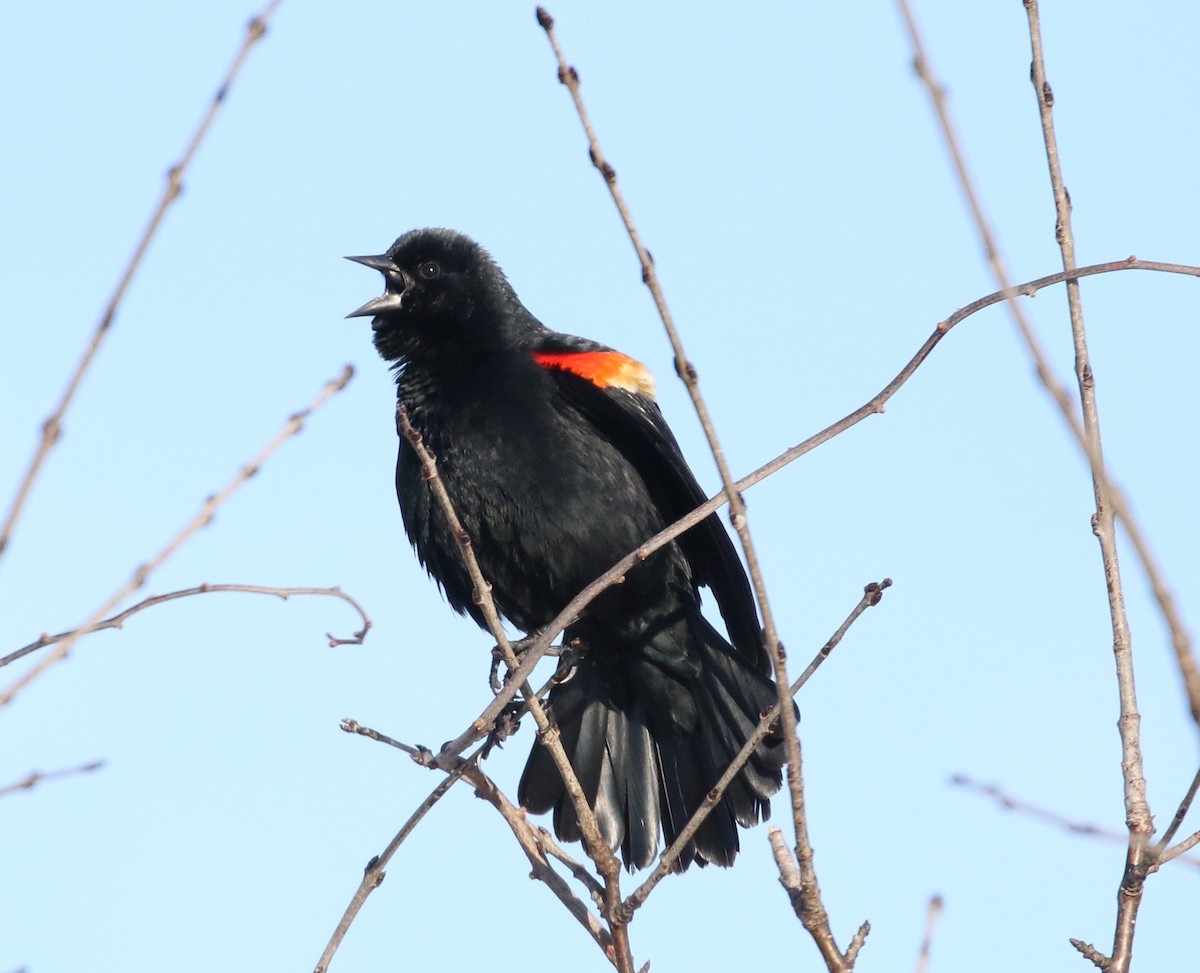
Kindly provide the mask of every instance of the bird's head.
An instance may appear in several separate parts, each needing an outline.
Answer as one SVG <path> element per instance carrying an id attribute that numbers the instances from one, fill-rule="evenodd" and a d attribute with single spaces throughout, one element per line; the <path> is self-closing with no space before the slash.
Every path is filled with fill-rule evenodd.
<path id="1" fill-rule="evenodd" d="M 511 347 L 521 334 L 540 326 L 520 303 L 501 270 L 484 249 L 465 235 L 445 229 L 418 229 L 401 236 L 386 253 L 378 256 L 354 256 L 346 258 L 382 272 L 386 291 L 362 305 L 346 317 L 371 317 L 375 348 L 386 361 L 405 362 L 446 353 L 466 353 Z"/>

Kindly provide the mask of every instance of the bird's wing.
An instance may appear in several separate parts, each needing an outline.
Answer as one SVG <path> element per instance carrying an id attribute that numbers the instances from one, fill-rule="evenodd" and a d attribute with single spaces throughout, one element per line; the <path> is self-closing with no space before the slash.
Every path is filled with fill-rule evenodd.
<path id="1" fill-rule="evenodd" d="M 535 361 L 553 375 L 564 397 L 633 465 L 646 485 L 666 524 L 676 521 L 707 500 L 653 397 L 655 387 L 649 370 L 633 358 L 594 342 L 551 332 L 543 335 L 532 353 Z M 697 583 L 711 588 L 733 644 L 764 672 L 769 668 L 752 590 L 733 545 L 717 514 L 711 515 L 677 539 Z"/>

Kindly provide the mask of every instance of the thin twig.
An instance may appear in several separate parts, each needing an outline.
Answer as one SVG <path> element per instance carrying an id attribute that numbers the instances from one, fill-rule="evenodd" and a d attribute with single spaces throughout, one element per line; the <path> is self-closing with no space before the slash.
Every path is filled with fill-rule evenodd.
<path id="1" fill-rule="evenodd" d="M 240 584 L 205 584 L 150 597 L 92 626 L 91 632 L 114 628 L 121 629 L 129 617 L 156 605 L 181 598 L 208 593 L 240 592 L 275 596 L 287 601 L 292 596 L 317 595 L 335 597 L 351 605 L 360 615 L 364 626 L 347 639 L 337 638 L 326 632 L 330 647 L 361 644 L 372 625 L 362 606 L 338 587 L 276 587 Z M 78 628 L 54 635 L 44 634 L 33 642 L 0 658 L 0 668 L 44 647 L 58 643 L 77 633 Z"/>
<path id="2" fill-rule="evenodd" d="M 802 882 L 799 869 L 779 828 L 773 826 L 768 828 L 768 839 L 780 873 L 780 882 L 787 892 L 793 908 L 798 918 L 803 919 L 804 908 L 802 896 Z"/>
<path id="3" fill-rule="evenodd" d="M 94 772 L 104 766 L 104 760 L 97 760 L 80 765 L 43 772 L 39 771 L 32 771 L 23 778 L 11 784 L 0 786 L 0 797 L 22 790 L 29 790 L 44 781 L 53 780 Z"/>
<path id="4" fill-rule="evenodd" d="M 1073 947 L 1098 968 L 1103 971 L 1108 969 L 1109 959 L 1092 945 L 1076 938 L 1070 938 L 1069 941 Z"/>
<path id="5" fill-rule="evenodd" d="M 668 875 L 673 873 L 678 856 L 706 818 L 720 801 L 725 791 L 733 781 L 762 741 L 776 726 L 781 706 L 777 703 L 762 716 L 756 729 L 707 795 L 705 800 L 680 832 L 671 846 L 664 851 L 653 871 L 643 882 L 622 904 L 623 915 L 629 917 L 643 904 L 656 886 Z M 829 640 L 822 647 L 802 674 L 788 689 L 788 698 L 794 697 L 821 664 L 827 659 L 853 623 L 869 608 L 879 603 L 883 591 L 892 585 L 890 578 L 878 583 L 872 583 L 865 586 L 862 598 Z"/>
<path id="6" fill-rule="evenodd" d="M 427 747 L 409 745 L 385 735 L 374 729 L 361 724 L 353 718 L 346 718 L 341 721 L 339 728 L 348 733 L 362 736 L 388 745 L 407 753 L 417 763 L 427 767 L 432 766 L 432 753 Z"/>
<path id="7" fill-rule="evenodd" d="M 604 889 L 602 884 L 580 863 L 571 856 L 559 845 L 550 831 L 543 827 L 538 827 L 535 832 L 544 853 L 566 865 L 571 872 L 573 877 L 583 885 L 588 891 L 590 896 L 598 907 L 603 907 L 604 899 Z"/>
<path id="8" fill-rule="evenodd" d="M 1079 821 L 1027 801 L 1014 797 L 995 784 L 984 784 L 964 774 L 955 774 L 950 779 L 950 783 L 994 800 L 1001 808 L 1031 817 L 1075 834 L 1124 844 L 1128 842 L 1128 834 L 1105 828 L 1091 823 Z M 1175 820 L 1162 840 L 1155 845 L 1155 860 L 1164 861 L 1165 849 L 1195 796 L 1197 783 L 1200 779 L 1199 773 L 1181 804 Z M 1186 856 L 1181 859 L 1186 864 L 1200 869 L 1200 858 Z"/>
<path id="9" fill-rule="evenodd" d="M 1123 843 L 1127 843 L 1127 834 L 1104 828 L 1094 824 L 1076 820 L 1011 795 L 995 784 L 986 784 L 963 774 L 953 774 L 949 782 L 953 785 L 992 799 L 1001 809 L 1016 812 L 1058 827 L 1077 835 L 1100 838 Z"/>
<path id="10" fill-rule="evenodd" d="M 474 554 L 472 540 L 460 521 L 438 470 L 434 456 L 424 443 L 421 433 L 413 427 L 402 402 L 398 402 L 395 415 L 398 434 L 402 436 L 410 443 L 422 465 L 424 477 L 446 515 L 449 528 L 459 547 L 462 558 L 474 586 L 473 601 L 481 609 L 488 630 L 511 669 L 515 655 L 491 595 L 491 584 L 484 577 Z"/>
<path id="11" fill-rule="evenodd" d="M 260 469 L 269 456 L 286 440 L 301 430 L 306 419 L 330 398 L 346 386 L 353 374 L 353 368 L 347 364 L 338 377 L 329 382 L 305 409 L 290 416 L 284 426 L 256 456 L 241 467 L 235 476 L 217 493 L 209 496 L 192 519 L 152 557 L 136 568 L 130 578 L 82 624 L 64 636 L 52 653 L 44 657 L 0 694 L 0 706 L 6 705 L 27 685 L 53 665 L 66 658 L 77 641 L 85 635 L 96 630 L 98 624 L 132 593 L 144 585 L 152 573 L 173 554 L 196 532 L 210 523 L 216 510 Z"/>
<path id="12" fill-rule="evenodd" d="M 854 967 L 859 953 L 863 947 L 871 930 L 871 925 L 869 921 L 864 921 L 856 932 L 847 948 L 845 955 L 847 966 Z"/>
<path id="13" fill-rule="evenodd" d="M 787 775 L 797 836 L 796 850 L 803 863 L 811 858 L 804 849 L 808 843 L 798 738 L 795 715 L 787 702 L 786 687 L 789 683 L 785 654 L 780 643 L 760 565 L 750 531 L 745 504 L 736 486 L 700 388 L 697 371 L 688 359 L 660 284 L 652 258 L 641 240 L 629 208 L 619 188 L 615 169 L 606 159 L 582 100 L 578 72 L 566 60 L 555 33 L 553 19 L 544 8 L 538 7 L 537 14 L 539 23 L 545 31 L 558 63 L 558 79 L 569 90 L 588 141 L 591 161 L 603 177 L 622 220 L 640 263 L 642 279 L 650 291 L 673 350 L 676 372 L 687 388 L 712 453 L 730 508 L 730 520 L 740 539 L 750 579 L 762 618 L 764 643 L 773 665 L 778 696 L 781 706 L 781 730 L 787 755 L 788 770 Z M 814 934 L 823 953 L 840 955 L 826 919 L 817 918 Z M 824 917 L 824 907 L 818 900 L 815 906 L 818 917 Z M 806 876 L 808 887 L 817 887 L 814 874 Z"/>
<path id="14" fill-rule="evenodd" d="M 965 164 L 945 102 L 944 90 L 935 80 L 928 65 L 916 22 L 906 0 L 898 0 L 913 45 L 915 70 L 928 89 L 991 267 L 1008 300 L 1018 327 L 1037 366 L 1038 375 L 1060 409 L 1091 467 L 1096 508 L 1092 527 L 1100 543 L 1109 599 L 1121 713 L 1118 724 L 1122 742 L 1122 775 L 1125 785 L 1126 821 L 1129 831 L 1126 867 L 1119 894 L 1113 958 L 1108 959 L 1095 952 L 1089 957 L 1111 973 L 1125 973 L 1129 968 L 1134 924 L 1147 866 L 1146 846 L 1153 827 L 1145 795 L 1128 625 L 1125 614 L 1115 539 L 1114 516 L 1122 518 L 1144 565 L 1170 629 L 1194 718 L 1200 723 L 1200 682 L 1189 640 L 1147 546 L 1120 493 L 1112 485 L 1103 463 L 1092 372 L 1088 359 L 1077 277 L 1068 282 L 1068 302 L 1076 353 L 1076 372 L 1082 406 L 1082 420 L 1053 373 L 1017 301 Z M 1075 262 L 1069 202 L 1062 176 L 1052 118 L 1053 95 L 1046 78 L 1036 0 L 1025 0 L 1032 50 L 1031 77 L 1036 91 L 1056 209 L 1056 238 L 1060 244 L 1065 272 L 1073 271 Z"/>
<path id="15" fill-rule="evenodd" d="M 1150 871 L 1156 870 L 1162 865 L 1183 855 L 1190 850 L 1200 844 L 1200 829 L 1190 836 L 1162 853 Z M 1185 861 L 1193 862 L 1194 859 L 1184 857 Z"/>
<path id="16" fill-rule="evenodd" d="M 795 744 L 789 746 L 789 779 L 796 836 L 794 852 L 800 878 L 799 885 L 794 889 L 785 882 L 798 918 L 815 943 L 831 973 L 849 973 L 853 968 L 853 964 L 837 945 L 823 901 L 815 868 L 815 853 L 808 834 L 807 815 L 802 774 L 802 757 L 800 744 L 797 735 Z M 781 708 L 781 721 L 795 723 L 795 715 L 787 705 Z M 786 678 L 781 659 L 777 669 L 777 679 Z"/>
<path id="17" fill-rule="evenodd" d="M 551 720 L 525 678 L 511 689 L 519 688 L 538 727 L 539 740 L 552 758 L 563 780 L 565 789 L 576 812 L 586 852 L 595 863 L 605 883 L 605 914 L 610 926 L 617 968 L 622 973 L 634 973 L 626 926 L 615 918 L 620 905 L 620 863 L 602 836 L 593 811 L 562 745 L 558 728 Z M 412 447 L 423 469 L 424 478 L 441 506 L 451 533 L 458 543 L 462 558 L 474 585 L 474 601 L 480 607 L 488 627 L 512 675 L 520 669 L 520 663 L 504 631 L 492 597 L 490 583 L 484 578 L 473 550 L 471 539 L 455 512 L 452 501 L 437 469 L 435 457 L 425 446 L 420 432 L 413 427 L 403 404 L 398 401 L 396 412 L 397 430 Z M 508 680 L 516 683 L 515 675 Z"/>
<path id="18" fill-rule="evenodd" d="M 42 425 L 41 440 L 19 486 L 0 532 L 0 559 L 2 559 L 18 518 L 47 456 L 61 436 L 63 418 L 112 324 L 121 301 L 168 209 L 181 192 L 183 176 L 215 118 L 252 47 L 265 34 L 268 22 L 280 0 L 271 0 L 264 9 L 248 23 L 242 43 L 182 156 L 168 171 L 165 186 L 155 209 L 123 272 L 55 409 Z"/>
<path id="19" fill-rule="evenodd" d="M 1200 769 L 1198 769 L 1170 824 L 1160 839 L 1154 846 L 1151 851 L 1152 864 L 1147 873 L 1155 871 L 1162 862 L 1167 861 L 1168 847 L 1181 826 L 1189 811 L 1200 787 Z M 1177 851 L 1173 848 L 1174 857 L 1182 853 L 1187 848 L 1182 848 Z"/>
<path id="20" fill-rule="evenodd" d="M 1035 364 L 1037 376 L 1059 409 L 1092 469 L 1093 478 L 1103 484 L 1111 510 L 1124 524 L 1168 627 L 1193 721 L 1200 729 L 1200 670 L 1188 631 L 1143 530 L 1133 515 L 1129 503 L 1107 474 L 1102 459 L 1091 446 L 1071 398 L 1055 377 L 1049 362 L 1022 308 L 1014 298 L 1024 290 L 1009 287 L 1009 275 L 996 245 L 965 162 L 946 103 L 944 90 L 931 73 L 917 26 L 906 0 L 899 0 L 900 9 L 908 28 L 915 56 L 914 65 L 918 75 L 928 89 L 965 196 L 972 213 L 989 262 L 1007 300 L 1015 323 Z M 1085 274 L 1073 273 L 1068 280 L 1077 280 Z"/>
<path id="21" fill-rule="evenodd" d="M 806 668 L 790 687 L 790 695 L 795 696 L 798 691 L 824 662 L 844 637 L 850 627 L 866 610 L 879 604 L 885 590 L 893 585 L 892 579 L 886 577 L 880 582 L 872 582 L 865 586 L 863 596 L 847 617 Z"/>
<path id="22" fill-rule="evenodd" d="M 811 936 L 816 920 L 810 913 L 811 903 L 815 893 L 806 887 L 806 871 L 789 850 L 780 830 L 775 827 L 769 827 L 767 835 L 780 875 L 780 883 L 786 891 L 796 916 Z M 870 922 L 864 922 L 856 932 L 844 954 L 831 955 L 823 949 L 822 953 L 828 969 L 853 970 L 858 955 L 871 929 Z"/>
<path id="23" fill-rule="evenodd" d="M 614 959 L 613 940 L 605 927 L 546 860 L 541 840 L 528 821 L 522 809 L 516 807 L 477 765 L 483 748 L 479 748 L 467 758 L 458 758 L 449 769 L 447 782 L 461 777 L 473 786 L 477 795 L 495 807 L 513 832 L 532 867 L 532 877 L 543 882 L 585 929 L 610 960 Z M 367 865 L 369 870 L 373 868 L 379 879 L 368 887 L 367 875 L 355 896 L 358 903 L 353 912 L 349 907 L 325 951 L 315 973 L 324 973 L 331 957 L 344 936 L 366 896 L 382 881 L 382 870 L 394 854 L 400 843 L 394 839 L 385 852 Z M 351 720 L 344 720 L 342 726 L 344 730 L 392 745 L 412 755 L 417 762 L 430 769 L 442 769 L 428 748 L 409 746 Z"/>
<path id="24" fill-rule="evenodd" d="M 1148 866 L 1147 843 L 1154 830 L 1146 792 L 1130 632 L 1125 606 L 1116 537 L 1114 510 L 1108 501 L 1107 477 L 1102 473 L 1092 475 L 1096 508 L 1092 528 L 1099 542 L 1109 603 L 1120 710 L 1118 725 L 1122 746 L 1121 764 L 1129 841 L 1125 871 L 1120 885 L 1113 951 L 1107 968 L 1109 973 L 1126 973 L 1130 966 L 1135 925 Z M 1052 115 L 1054 98 L 1046 77 L 1037 1 L 1025 0 L 1032 51 L 1032 78 L 1037 97 L 1056 212 L 1055 235 L 1061 250 L 1064 271 L 1071 271 L 1076 265 L 1069 201 L 1062 173 Z M 1090 360 L 1078 281 L 1068 281 L 1066 285 L 1085 440 L 1094 469 L 1103 471 L 1103 455 L 1094 376 Z"/>
<path id="25" fill-rule="evenodd" d="M 625 929 L 625 926 L 605 926 L 572 891 L 566 880 L 555 871 L 546 859 L 538 837 L 528 820 L 523 809 L 514 805 L 487 775 L 477 767 L 468 769 L 464 776 L 475 788 L 477 796 L 491 804 L 497 809 L 516 837 L 532 867 L 531 877 L 544 883 L 584 928 L 617 969 L 621 969 L 622 949 L 613 933 Z M 628 956 L 627 938 L 624 953 Z"/>
<path id="26" fill-rule="evenodd" d="M 915 973 L 925 973 L 928 967 L 933 936 L 936 924 L 944 906 L 944 901 L 940 895 L 935 895 L 930 898 L 927 909 L 927 917 L 925 933 L 920 949 L 915 967 Z"/>
<path id="27" fill-rule="evenodd" d="M 446 776 L 430 793 L 413 812 L 382 853 L 371 858 L 364 870 L 362 879 L 315 967 L 315 973 L 324 973 L 354 920 L 372 891 L 380 885 L 386 876 L 386 867 L 399 848 L 423 818 L 462 776 L 471 761 L 464 761 L 461 769 L 457 769 Z"/>

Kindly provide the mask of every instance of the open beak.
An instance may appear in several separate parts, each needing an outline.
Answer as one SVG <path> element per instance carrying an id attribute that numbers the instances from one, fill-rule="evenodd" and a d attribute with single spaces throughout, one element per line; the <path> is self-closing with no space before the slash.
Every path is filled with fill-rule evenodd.
<path id="1" fill-rule="evenodd" d="M 381 255 L 373 256 L 348 256 L 344 258 L 382 272 L 388 271 L 397 272 L 400 270 L 393 261 L 386 255 Z"/>
<path id="2" fill-rule="evenodd" d="M 370 256 L 349 256 L 345 258 L 379 271 L 384 274 L 388 289 L 384 294 L 370 300 L 346 316 L 347 318 L 362 317 L 371 317 L 401 310 L 405 282 L 399 267 L 386 255 Z M 398 291 L 392 289 L 395 284 L 399 285 Z"/>
<path id="3" fill-rule="evenodd" d="M 346 315 L 346 318 L 365 317 L 373 317 L 392 312 L 399 311 L 402 307 L 402 293 L 393 294 L 389 292 L 372 299 L 353 311 Z"/>

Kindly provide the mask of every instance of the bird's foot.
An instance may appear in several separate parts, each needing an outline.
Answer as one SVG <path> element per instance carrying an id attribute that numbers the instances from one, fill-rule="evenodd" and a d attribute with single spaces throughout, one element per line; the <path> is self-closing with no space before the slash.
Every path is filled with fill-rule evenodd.
<path id="1" fill-rule="evenodd" d="M 492 659 L 489 674 L 489 683 L 494 694 L 499 694 L 503 689 L 509 677 L 507 673 L 502 681 L 498 671 L 505 661 L 504 656 L 498 644 L 492 648 Z M 540 637 L 541 632 L 535 632 L 518 641 L 511 642 L 510 645 L 519 664 L 528 650 Z M 545 656 L 560 656 L 563 652 L 565 647 L 558 645 L 553 645 L 545 652 Z"/>
<path id="2" fill-rule="evenodd" d="M 520 723 L 520 718 L 524 710 L 523 704 L 516 700 L 512 700 L 506 705 L 497 717 L 491 729 L 488 734 L 482 749 L 481 758 L 485 760 L 494 747 L 501 746 L 503 742 L 518 731 Z"/>

